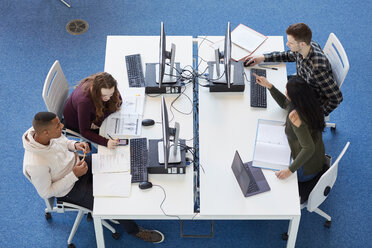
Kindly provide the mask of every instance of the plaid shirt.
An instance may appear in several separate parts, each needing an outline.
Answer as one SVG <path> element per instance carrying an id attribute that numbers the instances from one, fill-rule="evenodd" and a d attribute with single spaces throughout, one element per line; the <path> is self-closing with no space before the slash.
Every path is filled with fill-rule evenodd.
<path id="1" fill-rule="evenodd" d="M 320 102 L 323 107 L 324 113 L 327 116 L 338 106 L 343 99 L 342 94 L 337 84 L 334 79 L 331 67 L 329 62 L 318 43 L 311 41 L 311 48 L 307 57 L 303 58 L 301 54 L 297 52 L 288 51 L 284 52 L 273 52 L 269 54 L 265 54 L 265 62 L 296 62 L 297 74 L 299 76 L 307 82 L 315 91 Z"/>

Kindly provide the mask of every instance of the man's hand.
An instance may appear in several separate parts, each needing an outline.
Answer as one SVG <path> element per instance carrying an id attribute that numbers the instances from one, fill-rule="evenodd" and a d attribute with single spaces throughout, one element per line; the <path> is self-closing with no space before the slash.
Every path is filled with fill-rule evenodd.
<path id="1" fill-rule="evenodd" d="M 276 176 L 280 179 L 285 179 L 292 175 L 292 172 L 288 169 L 284 169 L 286 170 L 280 170 L 280 171 L 275 173 Z"/>
<path id="2" fill-rule="evenodd" d="M 75 148 L 77 151 L 81 151 L 85 153 L 89 153 L 90 152 L 90 148 L 88 144 L 89 143 L 83 142 L 76 142 L 75 144 Z"/>
<path id="3" fill-rule="evenodd" d="M 253 74 L 256 78 L 256 83 L 260 85 L 269 89 L 271 89 L 273 85 L 269 82 L 268 81 L 265 77 L 261 76 L 256 75 L 258 74 L 253 73 Z"/>
<path id="4" fill-rule="evenodd" d="M 244 66 L 253 66 L 258 64 L 264 61 L 265 59 L 266 58 L 262 55 L 258 55 L 260 56 L 249 56 L 244 59 Z"/>
<path id="5" fill-rule="evenodd" d="M 87 163 L 84 161 L 80 161 L 74 166 L 73 171 L 73 172 L 77 178 L 78 177 L 85 175 L 87 173 L 88 169 Z"/>

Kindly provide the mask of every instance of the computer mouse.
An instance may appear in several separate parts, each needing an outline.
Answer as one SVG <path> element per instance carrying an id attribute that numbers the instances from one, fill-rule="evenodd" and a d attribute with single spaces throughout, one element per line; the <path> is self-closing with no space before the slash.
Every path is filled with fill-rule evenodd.
<path id="1" fill-rule="evenodd" d="M 152 187 L 153 186 L 151 182 L 145 181 L 140 183 L 139 184 L 139 188 L 142 189 L 148 189 Z"/>
<path id="2" fill-rule="evenodd" d="M 142 120 L 142 125 L 145 126 L 151 126 L 155 124 L 155 121 L 151 119 L 146 119 Z"/>
<path id="3" fill-rule="evenodd" d="M 255 62 L 252 60 L 249 61 L 245 61 L 244 63 L 244 67 L 248 67 Z"/>

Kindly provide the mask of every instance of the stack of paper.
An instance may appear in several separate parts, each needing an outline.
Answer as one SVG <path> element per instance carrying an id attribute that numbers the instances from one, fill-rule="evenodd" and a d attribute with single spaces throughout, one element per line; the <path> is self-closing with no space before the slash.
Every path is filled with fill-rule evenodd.
<path id="1" fill-rule="evenodd" d="M 120 110 L 114 113 L 107 117 L 106 133 L 113 137 L 124 138 L 127 136 L 139 136 L 141 133 L 141 124 L 143 116 L 144 111 L 145 99 L 145 88 L 131 88 L 126 90 L 126 94 L 122 96 L 123 103 Z"/>
<path id="2" fill-rule="evenodd" d="M 106 155 L 100 154 L 93 154 L 92 157 L 93 188 L 93 193 L 94 197 L 127 197 L 130 195 L 131 185 L 131 179 L 129 157 L 125 154 Z"/>
<path id="3" fill-rule="evenodd" d="M 285 133 L 285 129 L 284 122 L 276 121 L 263 120 L 259 120 L 258 125 L 256 137 L 255 147 L 252 166 L 276 170 L 280 170 L 288 168 L 290 161 L 290 157 L 291 153 Z"/>

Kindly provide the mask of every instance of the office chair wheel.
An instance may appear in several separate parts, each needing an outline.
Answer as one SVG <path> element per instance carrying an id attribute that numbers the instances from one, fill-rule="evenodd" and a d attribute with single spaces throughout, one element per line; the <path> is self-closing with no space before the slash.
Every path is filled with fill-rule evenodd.
<path id="1" fill-rule="evenodd" d="M 116 232 L 114 233 L 112 233 L 112 237 L 116 240 L 118 240 L 120 237 L 120 233 Z"/>
<path id="2" fill-rule="evenodd" d="M 330 228 L 331 226 L 331 221 L 329 221 L 327 220 L 324 225 L 325 227 Z"/>
<path id="3" fill-rule="evenodd" d="M 69 243 L 71 244 L 68 244 L 68 248 L 76 248 L 74 244 L 73 243 Z"/>
<path id="4" fill-rule="evenodd" d="M 282 239 L 284 240 L 288 240 L 288 233 L 286 232 L 282 234 Z"/>
<path id="5" fill-rule="evenodd" d="M 86 219 L 87 217 L 87 221 L 90 222 L 93 220 L 91 213 L 88 213 Z"/>
<path id="6" fill-rule="evenodd" d="M 45 212 L 45 216 L 46 220 L 50 220 L 52 218 L 51 213 L 47 212 L 46 214 Z"/>

